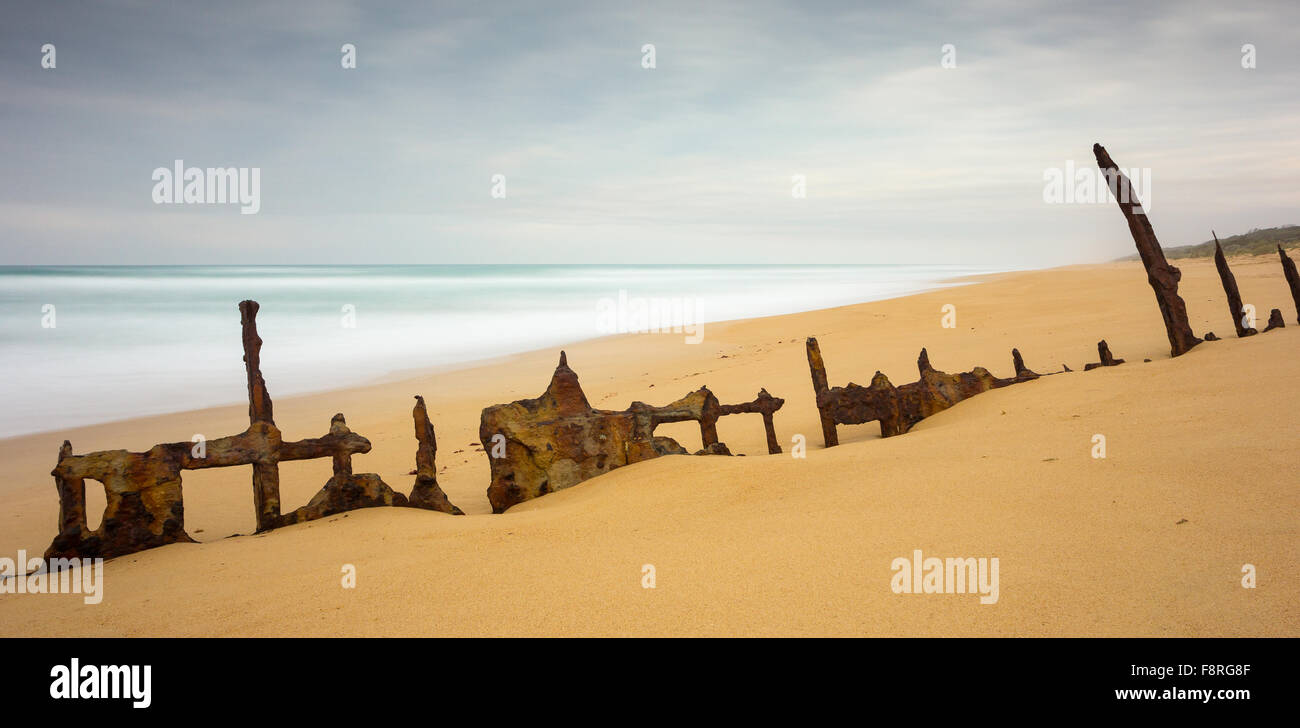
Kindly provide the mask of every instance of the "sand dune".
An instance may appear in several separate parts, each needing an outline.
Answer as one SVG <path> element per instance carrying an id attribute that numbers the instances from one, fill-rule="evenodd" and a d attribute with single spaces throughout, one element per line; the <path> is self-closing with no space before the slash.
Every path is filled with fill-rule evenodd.
<path id="1" fill-rule="evenodd" d="M 1121 263 L 991 276 L 969 285 L 891 300 L 809 313 L 708 325 L 701 345 L 667 335 L 616 336 L 565 347 L 593 406 L 619 409 L 636 399 L 662 404 L 706 383 L 724 402 L 750 399 L 761 386 L 788 402 L 775 419 L 786 455 L 767 456 L 758 417 L 727 417 L 718 424 L 721 438 L 744 457 L 669 457 L 631 466 L 492 517 L 486 498 L 488 459 L 474 447 L 481 407 L 542 392 L 559 351 L 549 350 L 358 389 L 276 400 L 276 420 L 288 438 L 320 435 L 336 411 L 375 445 L 353 465 L 407 491 L 413 479 L 412 394 L 424 394 L 438 435 L 439 482 L 466 518 L 404 509 L 369 509 L 250 537 L 254 522 L 249 468 L 186 472 L 186 527 L 202 544 L 169 546 L 108 562 L 104 603 L 88 607 L 76 596 L 0 595 L 0 635 L 1189 635 L 1300 635 L 1300 562 L 1295 518 L 1300 509 L 1300 329 L 1275 256 L 1232 261 L 1244 298 L 1258 308 L 1261 328 L 1270 308 L 1282 308 L 1288 328 L 1236 340 L 1212 261 L 1179 261 L 1193 329 L 1225 337 L 1173 360 L 1141 264 Z M 880 440 L 876 424 L 841 428 L 841 447 L 823 450 L 802 341 L 818 336 L 833 385 L 867 381 L 877 368 L 897 383 L 915 380 L 916 353 L 925 345 L 936 368 L 951 372 L 981 365 L 1007 377 L 1014 345 L 1037 372 L 1077 371 L 982 394 L 925 421 L 904 436 Z M 0 485 L 0 555 L 43 551 L 54 534 L 58 503 L 49 471 L 65 436 L 79 452 L 233 434 L 248 424 L 243 404 L 0 441 L 7 478 Z M 935 556 L 1000 558 L 1000 600 L 983 606 L 974 595 L 899 595 L 890 590 L 891 561 L 916 549 Z M 284 510 L 303 504 L 329 477 L 328 461 L 282 465 Z M 1127 364 L 1084 374 L 1101 337 Z M 699 432 L 686 422 L 659 430 L 697 449 Z M 1258 567 L 1258 589 L 1240 586 L 1242 564 Z M 956 305 L 957 329 L 940 328 L 940 307 Z M 357 566 L 357 588 L 339 586 L 343 564 Z M 807 458 L 789 455 L 794 434 L 807 436 Z M 1106 435 L 1107 458 L 1091 457 L 1093 435 Z M 264 371 L 272 393 L 292 372 Z M 644 564 L 655 565 L 656 588 L 641 587 Z M 91 496 L 92 526 L 97 524 L 103 494 Z M 241 366 L 238 342 L 231 341 L 231 366 Z"/>

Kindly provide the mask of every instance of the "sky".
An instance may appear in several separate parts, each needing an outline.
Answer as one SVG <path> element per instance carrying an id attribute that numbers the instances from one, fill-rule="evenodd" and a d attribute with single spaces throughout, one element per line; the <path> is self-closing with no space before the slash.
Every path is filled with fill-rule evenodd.
<path id="1" fill-rule="evenodd" d="M 1150 221 L 1166 247 L 1300 221 L 1300 3 L 1290 2 L 715 2 L 313 2 L 296 3 L 4 2 L 0 9 L 0 264 L 572 263 L 935 263 L 1021 268 L 1103 261 L 1135 252 L 1125 222 L 1115 204 L 1050 204 L 1043 199 L 1047 170 L 1095 167 L 1090 146 L 1100 141 L 1121 167 L 1150 170 Z M 245 216 L 237 205 L 155 204 L 153 171 L 177 160 L 188 166 L 260 169 L 260 210 Z M 355 45 L 356 68 L 343 68 L 343 44 Z M 42 68 L 44 44 L 55 46 L 55 68 Z M 1254 47 L 1254 68 L 1242 68 L 1246 44 Z M 505 177 L 504 197 L 493 196 L 495 174 Z M 645 45 L 654 45 L 654 68 L 646 68 Z"/>

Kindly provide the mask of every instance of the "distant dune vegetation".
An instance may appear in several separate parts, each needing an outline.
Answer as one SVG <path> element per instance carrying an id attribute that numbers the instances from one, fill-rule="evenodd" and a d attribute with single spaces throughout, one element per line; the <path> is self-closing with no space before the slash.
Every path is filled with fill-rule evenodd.
<path id="1" fill-rule="evenodd" d="M 1280 227 L 1251 229 L 1248 233 L 1219 238 L 1226 256 L 1270 254 L 1276 251 L 1278 244 L 1287 249 L 1300 248 L 1300 225 L 1289 225 Z M 1208 257 L 1214 256 L 1214 239 L 1197 244 L 1174 247 L 1164 247 L 1166 258 L 1173 259 Z M 1120 260 L 1137 260 L 1138 256 L 1134 254 Z"/>

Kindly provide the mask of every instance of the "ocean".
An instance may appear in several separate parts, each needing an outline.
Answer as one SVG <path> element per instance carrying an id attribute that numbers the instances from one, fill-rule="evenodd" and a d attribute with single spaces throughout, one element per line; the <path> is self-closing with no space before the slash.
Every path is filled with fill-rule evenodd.
<path id="1" fill-rule="evenodd" d="M 406 370 L 446 366 L 616 333 L 610 325 L 636 329 L 639 310 L 673 310 L 689 324 L 797 312 L 893 297 L 939 287 L 945 278 L 993 271 L 974 267 L 930 265 L 370 265 L 358 266 L 0 266 L 0 367 L 3 373 L 0 437 L 247 401 L 237 302 L 251 298 L 261 303 L 262 369 L 273 397 L 353 386 Z"/>

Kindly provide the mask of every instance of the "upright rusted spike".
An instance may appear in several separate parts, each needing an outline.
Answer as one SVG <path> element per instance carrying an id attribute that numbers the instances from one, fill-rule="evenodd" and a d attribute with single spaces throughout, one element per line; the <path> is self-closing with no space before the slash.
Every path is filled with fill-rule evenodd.
<path id="1" fill-rule="evenodd" d="M 260 304 L 251 300 L 245 300 L 238 305 L 241 315 L 242 338 L 248 385 L 250 423 L 265 422 L 273 425 L 273 405 L 260 369 L 260 350 L 262 343 L 257 331 L 256 318 Z"/>
<path id="2" fill-rule="evenodd" d="M 417 441 L 416 466 L 417 475 L 436 476 L 436 438 L 434 428 L 428 417 L 426 405 L 422 396 L 415 395 L 416 404 L 413 410 L 413 416 Z"/>
<path id="3" fill-rule="evenodd" d="M 918 357 L 918 361 L 917 363 L 919 372 L 922 377 L 929 371 L 933 371 L 933 368 L 930 362 L 926 348 L 923 347 Z"/>
<path id="4" fill-rule="evenodd" d="M 1039 378 L 1039 374 L 1027 368 L 1024 363 L 1021 353 L 1016 348 L 1012 348 L 1012 353 L 1015 376 L 1018 381 L 1025 381 Z"/>
<path id="5" fill-rule="evenodd" d="M 699 420 L 699 424 L 701 435 L 702 446 L 705 450 L 719 442 L 716 426 L 717 421 L 721 414 L 721 405 L 716 396 L 705 385 L 699 390 L 706 394 L 701 416 Z"/>
<path id="6" fill-rule="evenodd" d="M 1284 275 L 1290 289 L 1297 312 L 1297 321 L 1300 322 L 1300 273 L 1297 272 L 1297 267 L 1294 261 L 1289 257 L 1279 243 L 1278 250 L 1284 272 Z"/>
<path id="7" fill-rule="evenodd" d="M 1186 305 L 1177 292 L 1181 271 L 1167 262 L 1148 218 L 1129 181 L 1100 144 L 1094 144 L 1093 150 L 1098 166 L 1107 177 L 1110 188 L 1126 220 L 1160 308 L 1171 347 L 1171 355 L 1177 357 L 1203 341 L 1192 332 L 1187 316 Z"/>
<path id="8" fill-rule="evenodd" d="M 1285 327 L 1284 319 L 1279 309 L 1275 308 L 1270 311 L 1270 316 L 1265 327 L 1264 332 L 1267 332 L 1273 329 Z"/>
<path id="9" fill-rule="evenodd" d="M 248 386 L 250 431 L 260 426 L 269 426 L 270 434 L 278 441 L 279 435 L 274 426 L 272 402 L 260 369 L 260 349 L 263 342 L 257 334 L 256 321 L 259 303 L 246 299 L 239 304 L 241 315 L 242 339 Z M 275 528 L 280 519 L 281 512 L 279 495 L 278 462 L 273 458 L 253 463 L 253 479 L 254 501 L 257 518 L 257 531 L 262 532 Z"/>
<path id="10" fill-rule="evenodd" d="M 333 462 L 333 471 L 335 476 L 348 477 L 353 475 L 350 450 L 340 449 L 334 452 L 332 456 Z M 338 413 L 332 418 L 329 430 L 329 435 L 346 435 L 351 434 L 342 413 Z"/>
<path id="11" fill-rule="evenodd" d="M 806 342 L 806 350 L 816 401 L 819 410 L 825 448 L 839 445 L 836 429 L 835 418 L 823 401 L 829 390 L 828 379 L 818 342 L 814 337 L 809 337 Z"/>
<path id="12" fill-rule="evenodd" d="M 463 515 L 463 511 L 451 503 L 436 481 L 436 439 L 434 429 L 428 417 L 426 405 L 422 396 L 415 395 L 416 404 L 413 409 L 413 417 L 417 442 L 416 465 L 416 481 L 407 502 L 409 506 L 448 513 L 454 515 Z"/>
<path id="13" fill-rule="evenodd" d="M 74 531 L 84 531 L 87 527 L 84 478 L 62 477 L 57 468 L 53 472 L 60 501 L 59 534 Z M 72 447 L 69 440 L 65 440 L 59 450 L 57 461 L 61 462 L 72 455 Z"/>
<path id="14" fill-rule="evenodd" d="M 1211 230 L 1215 241 L 1215 262 L 1227 299 L 1235 329 L 1238 337 L 1245 337 L 1259 333 L 1255 328 L 1246 326 L 1243 321 L 1244 315 L 1244 306 L 1236 282 L 1217 237 L 1217 233 Z"/>
<path id="15" fill-rule="evenodd" d="M 1125 360 L 1115 358 L 1111 353 L 1105 340 L 1098 341 L 1098 349 L 1100 362 L 1094 363 L 1089 363 L 1085 365 L 1085 371 L 1100 367 L 1116 366 L 1124 363 Z"/>
<path id="16" fill-rule="evenodd" d="M 779 400 L 768 393 L 765 388 L 761 388 L 756 399 L 762 405 L 761 414 L 763 419 L 768 449 L 769 454 L 779 454 L 783 452 L 775 432 L 773 414 L 785 401 Z"/>

